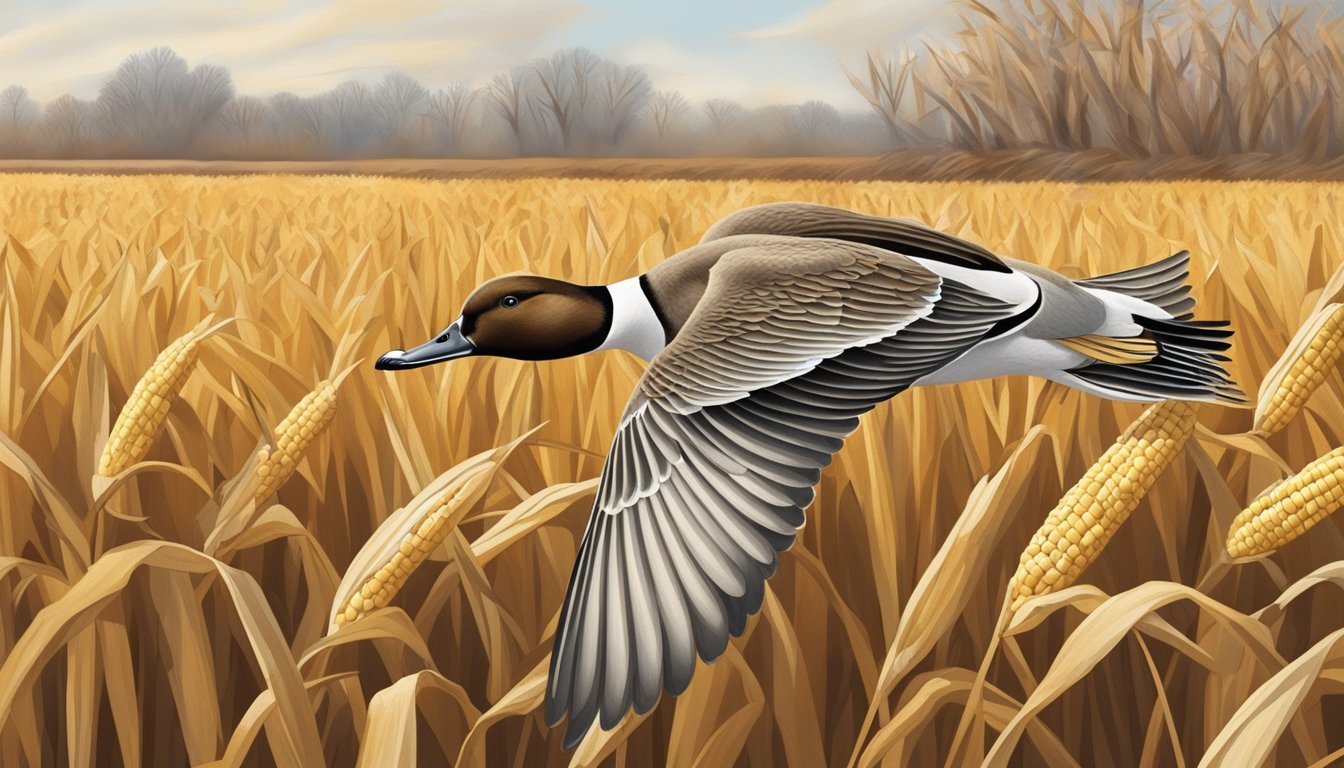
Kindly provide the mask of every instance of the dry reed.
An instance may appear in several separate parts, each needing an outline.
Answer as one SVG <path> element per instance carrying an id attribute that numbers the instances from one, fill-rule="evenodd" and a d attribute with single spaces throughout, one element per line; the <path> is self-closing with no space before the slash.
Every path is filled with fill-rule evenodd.
<path id="1" fill-rule="evenodd" d="M 922 45 L 918 52 L 887 56 L 870 52 L 865 71 L 849 78 L 898 143 L 934 141 L 976 152 L 1023 148 L 1064 150 L 1109 149 L 1130 157 L 1179 157 L 1271 153 L 1296 162 L 1336 157 L 1344 147 L 1339 109 L 1344 100 L 1344 79 L 1338 75 L 1344 61 L 1339 12 L 1307 3 L 1270 4 L 1246 0 L 1181 0 L 1113 3 L 1100 0 L 971 0 L 963 5 L 963 27 L 958 34 Z"/>

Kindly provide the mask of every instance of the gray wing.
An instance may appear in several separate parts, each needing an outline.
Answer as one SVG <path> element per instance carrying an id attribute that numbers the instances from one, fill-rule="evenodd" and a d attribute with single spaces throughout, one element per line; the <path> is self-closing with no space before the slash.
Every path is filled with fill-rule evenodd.
<path id="1" fill-rule="evenodd" d="M 730 253 L 739 263 L 715 267 L 707 294 L 717 303 L 700 305 L 680 336 L 651 363 L 614 438 L 560 616 L 552 654 L 545 709 L 552 726 L 568 714 L 565 748 L 574 747 L 599 716 L 603 728 L 612 728 L 631 707 L 641 714 L 654 707 L 662 690 L 678 695 L 688 684 L 697 659 L 715 660 L 761 606 L 765 582 L 777 569 L 778 553 L 792 545 L 821 473 L 865 412 L 961 354 L 1013 309 L 952 282 L 922 279 L 896 256 L 860 246 L 821 244 L 820 269 L 762 285 L 751 261 L 760 257 L 779 267 L 779 253 Z M 913 283 L 907 294 L 877 303 L 864 287 L 899 274 Z M 780 281 L 789 282 L 797 311 L 763 307 Z M 897 328 L 873 341 L 872 325 Z M 821 350 L 816 337 L 832 338 L 831 349 Z"/>
<path id="2" fill-rule="evenodd" d="M 1008 273 L 1012 269 L 993 253 L 979 245 L 934 229 L 912 219 L 879 217 L 812 203 L 787 202 L 754 206 L 737 211 L 713 225 L 702 238 L 701 242 L 742 234 L 768 234 L 814 238 L 827 238 L 863 244 L 908 256 L 920 257 L 973 269 Z"/>

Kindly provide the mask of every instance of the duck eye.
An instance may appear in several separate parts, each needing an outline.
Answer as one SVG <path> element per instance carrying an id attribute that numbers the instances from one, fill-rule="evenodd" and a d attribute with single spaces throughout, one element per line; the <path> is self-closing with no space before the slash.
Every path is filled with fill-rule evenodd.
<path id="1" fill-rule="evenodd" d="M 500 301 L 500 306 L 504 308 L 515 308 L 521 301 L 515 296 L 509 295 L 504 297 Z"/>

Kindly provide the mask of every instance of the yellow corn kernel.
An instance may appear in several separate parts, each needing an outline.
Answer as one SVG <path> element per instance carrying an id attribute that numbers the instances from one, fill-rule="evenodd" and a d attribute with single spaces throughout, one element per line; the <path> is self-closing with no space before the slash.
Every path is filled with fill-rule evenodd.
<path id="1" fill-rule="evenodd" d="M 115 476 L 145 458 L 151 443 L 162 427 L 172 402 L 178 394 L 198 356 L 199 342 L 203 337 L 199 330 L 193 330 L 172 342 L 157 357 L 135 386 L 114 425 L 100 457 L 98 474 L 107 477 Z"/>
<path id="2" fill-rule="evenodd" d="M 1264 555 L 1274 551 L 1300 536 L 1317 523 L 1344 506 L 1344 446 L 1313 461 L 1295 476 L 1274 486 L 1238 515 L 1230 527 L 1226 548 L 1233 558 Z"/>
<path id="3" fill-rule="evenodd" d="M 1011 588 L 1011 608 L 1015 610 L 1030 597 L 1060 590 L 1074 583 L 1088 565 L 1093 561 L 1151 488 L 1157 478 L 1180 452 L 1193 431 L 1195 423 L 1194 411 L 1183 402 L 1169 401 L 1151 406 L 1136 420 L 1059 501 L 1022 554 Z"/>
<path id="4" fill-rule="evenodd" d="M 1295 417 L 1337 364 L 1344 353 L 1344 304 L 1332 304 L 1319 311 L 1303 326 L 1265 380 L 1254 420 L 1255 429 L 1270 435 L 1281 429 Z"/>
<path id="5" fill-rule="evenodd" d="M 323 381 L 296 405 L 275 430 L 274 449 L 265 446 L 259 451 L 256 473 L 259 480 L 254 499 L 259 504 L 272 496 L 292 474 L 310 443 L 327 428 L 335 416 L 337 395 L 335 386 L 329 381 Z"/>

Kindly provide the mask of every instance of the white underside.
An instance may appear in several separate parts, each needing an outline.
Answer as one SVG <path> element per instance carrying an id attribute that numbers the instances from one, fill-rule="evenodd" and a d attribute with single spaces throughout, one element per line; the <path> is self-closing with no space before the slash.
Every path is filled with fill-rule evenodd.
<path id="1" fill-rule="evenodd" d="M 1088 361 L 1088 357 L 1049 340 L 1031 338 L 1024 334 L 1026 323 L 1006 334 L 977 345 L 947 365 L 915 382 L 915 386 L 948 384 L 1009 375 L 1035 375 L 1106 397 L 1116 397 L 1072 376 L 1068 371 Z M 939 275 L 959 282 L 977 291 L 1014 305 L 1023 312 L 1035 302 L 1040 289 L 1034 279 L 1016 270 L 1010 274 L 973 270 L 924 259 L 915 258 L 919 263 Z M 1139 335 L 1144 329 L 1132 321 L 1135 314 L 1157 318 L 1171 318 L 1170 314 L 1152 304 L 1114 292 L 1083 287 L 1106 305 L 1107 317 L 1094 334 L 1124 337 Z"/>

